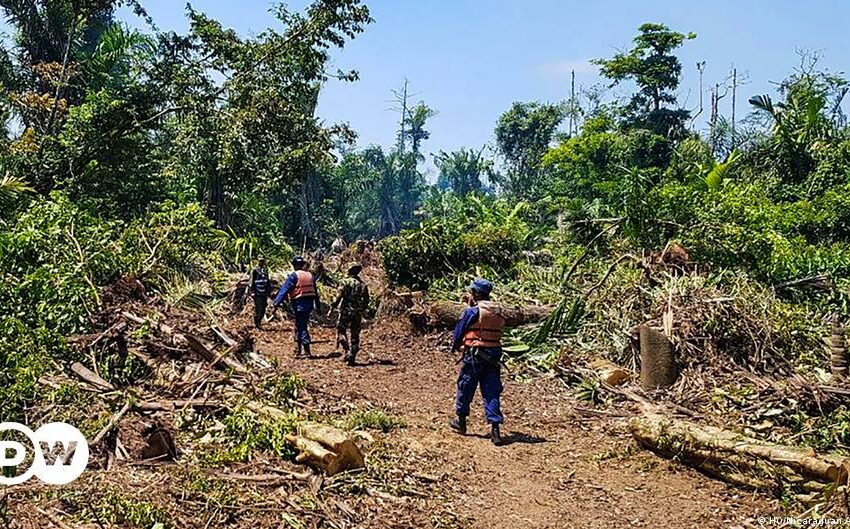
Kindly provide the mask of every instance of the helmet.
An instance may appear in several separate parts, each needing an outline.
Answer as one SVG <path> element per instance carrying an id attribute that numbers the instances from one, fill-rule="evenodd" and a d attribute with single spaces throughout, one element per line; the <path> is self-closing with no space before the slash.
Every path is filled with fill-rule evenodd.
<path id="1" fill-rule="evenodd" d="M 469 286 L 469 289 L 477 292 L 483 295 L 488 295 L 492 292 L 493 288 L 492 282 L 482 278 L 475 278 Z"/>
<path id="2" fill-rule="evenodd" d="M 347 274 L 350 275 L 355 275 L 359 274 L 362 270 L 363 268 L 362 264 L 358 263 L 353 263 L 348 266 L 347 270 Z"/>
<path id="3" fill-rule="evenodd" d="M 291 262 L 293 266 L 302 266 L 306 264 L 306 261 L 303 256 L 299 255 L 295 255 L 292 259 Z"/>

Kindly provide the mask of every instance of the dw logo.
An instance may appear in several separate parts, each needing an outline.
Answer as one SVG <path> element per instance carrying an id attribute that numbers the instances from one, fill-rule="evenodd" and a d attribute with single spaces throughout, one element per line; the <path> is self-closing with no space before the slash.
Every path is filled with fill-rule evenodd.
<path id="1" fill-rule="evenodd" d="M 22 483 L 35 476 L 46 484 L 57 485 L 67 484 L 78 478 L 86 468 L 89 456 L 89 448 L 86 440 L 79 430 L 68 424 L 56 422 L 43 425 L 34 432 L 20 423 L 6 422 L 0 424 L 0 435 L 9 431 L 16 431 L 28 437 L 32 445 L 32 464 L 26 472 L 12 477 L 0 474 L 0 485 L 14 485 Z M 0 439 L 0 467 L 16 467 L 26 461 L 28 448 L 18 441 Z"/>

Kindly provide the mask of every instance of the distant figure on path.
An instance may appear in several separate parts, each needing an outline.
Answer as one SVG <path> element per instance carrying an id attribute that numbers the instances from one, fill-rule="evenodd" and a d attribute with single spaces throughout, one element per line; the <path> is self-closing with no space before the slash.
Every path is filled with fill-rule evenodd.
<path id="1" fill-rule="evenodd" d="M 342 346 L 345 353 L 345 362 L 350 366 L 354 366 L 360 347 L 360 334 L 362 326 L 362 321 L 368 308 L 370 297 L 368 287 L 359 276 L 363 268 L 360 263 L 349 265 L 347 272 L 347 277 L 341 282 L 338 295 L 331 307 L 340 309 L 337 324 L 337 343 Z M 350 344 L 347 334 L 350 329 Z"/>
<path id="2" fill-rule="evenodd" d="M 504 444 L 499 431 L 504 419 L 500 409 L 500 398 L 503 388 L 501 377 L 501 362 L 502 351 L 501 336 L 506 320 L 498 314 L 498 305 L 489 300 L 494 285 L 486 279 L 477 278 L 470 284 L 471 299 L 470 306 L 463 311 L 453 333 L 452 353 L 463 349 L 462 364 L 457 382 L 456 405 L 456 418 L 450 422 L 451 428 L 465 436 L 467 429 L 467 419 L 476 389 L 479 385 L 483 399 L 486 419 L 491 426 L 491 441 L 498 446 Z"/>
<path id="3" fill-rule="evenodd" d="M 254 305 L 254 324 L 257 329 L 260 329 L 265 315 L 271 287 L 269 275 L 264 256 L 258 256 L 257 267 L 252 270 L 250 278 L 250 289 L 252 294 Z"/>
<path id="4" fill-rule="evenodd" d="M 274 306 L 276 310 L 287 297 L 291 300 L 295 323 L 295 357 L 310 356 L 311 352 L 310 348 L 311 340 L 308 327 L 310 316 L 313 310 L 319 308 L 320 304 L 319 296 L 315 278 L 312 273 L 306 270 L 307 264 L 303 256 L 297 255 L 291 260 L 294 272 L 289 275 L 279 291 L 274 301 Z"/>

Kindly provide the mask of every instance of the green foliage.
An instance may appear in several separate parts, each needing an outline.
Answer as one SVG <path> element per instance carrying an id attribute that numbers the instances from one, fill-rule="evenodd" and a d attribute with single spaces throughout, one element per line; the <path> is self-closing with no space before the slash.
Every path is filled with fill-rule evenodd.
<path id="1" fill-rule="evenodd" d="M 541 197 L 545 191 L 545 183 L 540 180 L 540 165 L 554 138 L 556 129 L 565 117 L 565 109 L 559 105 L 543 104 L 537 102 L 525 103 L 517 102 L 499 118 L 495 131 L 497 148 L 509 167 L 505 176 L 499 176 L 494 180 L 506 194 L 522 199 Z"/>
<path id="2" fill-rule="evenodd" d="M 594 404 L 601 404 L 603 400 L 601 395 L 601 391 L 599 379 L 594 377 L 590 377 L 588 378 L 584 378 L 576 385 L 574 395 L 577 400 L 587 402 Z"/>
<path id="3" fill-rule="evenodd" d="M 165 528 L 172 527 L 167 513 L 154 504 L 144 500 L 129 497 L 115 489 L 97 497 L 93 502 L 79 497 L 79 504 L 93 510 L 94 519 L 99 523 L 118 524 L 137 529 L 150 529 L 155 526 Z"/>
<path id="4" fill-rule="evenodd" d="M 551 180 L 551 190 L 560 195 L 582 198 L 586 200 L 601 199 L 613 205 L 618 201 L 618 195 L 632 169 L 645 170 L 649 173 L 659 172 L 670 163 L 672 146 L 670 141 L 661 136 L 642 130 L 620 132 L 604 131 L 594 131 L 586 126 L 580 134 L 551 149 L 543 158 L 542 165 Z"/>
<path id="5" fill-rule="evenodd" d="M 358 410 L 351 413 L 344 419 L 343 424 L 346 429 L 353 430 L 378 430 L 387 433 L 392 430 L 405 427 L 404 421 L 381 409 L 367 409 L 365 410 Z"/>
<path id="6" fill-rule="evenodd" d="M 403 231 L 400 235 L 382 240 L 380 247 L 383 258 L 383 264 L 389 278 L 393 283 L 417 289 L 427 288 L 433 281 L 459 271 L 465 271 L 475 266 L 484 266 L 498 273 L 507 272 L 519 258 L 521 250 L 525 247 L 531 230 L 524 217 L 527 212 L 527 204 L 519 203 L 512 207 L 508 202 L 495 201 L 472 195 L 462 198 L 449 194 L 433 194 L 425 208 L 437 208 L 441 211 L 452 211 L 451 216 L 446 217 L 438 216 L 424 221 L 418 229 Z"/>
<path id="7" fill-rule="evenodd" d="M 283 374 L 274 379 L 267 381 L 265 389 L 271 401 L 279 406 L 287 407 L 292 407 L 296 404 L 300 393 L 306 386 L 306 382 L 295 374 Z"/>
<path id="8" fill-rule="evenodd" d="M 251 460 L 255 451 L 267 451 L 279 457 L 294 458 L 295 453 L 290 445 L 286 440 L 286 436 L 295 433 L 298 419 L 297 413 L 293 412 L 291 416 L 284 418 L 270 418 L 262 417 L 241 407 L 235 410 L 222 421 L 225 427 L 226 443 L 221 452 L 216 456 L 221 463 L 236 461 L 246 462 Z"/>
<path id="9" fill-rule="evenodd" d="M 493 178 L 493 162 L 483 158 L 483 149 L 477 152 L 465 149 L 461 149 L 451 153 L 440 151 L 434 158 L 435 164 L 439 171 L 437 183 L 437 188 L 441 190 L 450 190 L 457 195 L 462 196 L 472 192 L 481 192 L 484 185 L 482 181 L 483 177 Z"/>

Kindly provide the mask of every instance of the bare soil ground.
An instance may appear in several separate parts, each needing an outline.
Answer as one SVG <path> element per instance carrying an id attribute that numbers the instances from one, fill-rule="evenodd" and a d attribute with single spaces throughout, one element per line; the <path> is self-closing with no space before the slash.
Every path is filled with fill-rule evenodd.
<path id="1" fill-rule="evenodd" d="M 494 447 L 485 436 L 488 430 L 480 406 L 470 422 L 470 435 L 462 437 L 451 432 L 446 424 L 453 414 L 456 362 L 446 351 L 446 335 L 412 336 L 406 322 L 376 323 L 364 332 L 363 351 L 356 367 L 347 368 L 333 350 L 333 329 L 314 328 L 314 359 L 294 360 L 292 352 L 291 324 L 279 321 L 257 334 L 257 349 L 308 381 L 311 390 L 354 404 L 384 407 L 404 420 L 408 427 L 391 432 L 385 439 L 393 451 L 404 452 L 436 469 L 447 512 L 457 513 L 456 525 L 479 528 L 648 527 L 663 524 L 675 527 L 758 527 L 758 517 L 776 515 L 782 510 L 775 500 L 736 489 L 638 449 L 626 430 L 623 409 L 589 418 L 575 412 L 580 405 L 558 379 L 542 376 L 529 377 L 506 373 L 503 406 L 507 446 Z M 441 521 L 431 518 L 431 526 L 441 527 Z"/>

